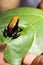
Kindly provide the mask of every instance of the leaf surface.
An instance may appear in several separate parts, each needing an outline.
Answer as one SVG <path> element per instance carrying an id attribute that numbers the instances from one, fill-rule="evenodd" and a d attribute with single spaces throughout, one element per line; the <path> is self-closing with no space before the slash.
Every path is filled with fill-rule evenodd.
<path id="1" fill-rule="evenodd" d="M 37 9 L 31 8 L 16 8 L 18 9 L 13 9 L 5 12 L 0 15 L 1 19 L 0 20 L 0 43 L 3 42 L 7 44 L 7 45 L 4 56 L 5 56 L 5 59 L 10 63 L 14 65 L 21 65 L 21 60 L 24 55 L 30 53 L 38 54 L 42 52 L 43 52 L 43 11 Z M 17 38 L 12 40 L 12 39 L 8 37 L 6 39 L 3 35 L 3 32 L 2 32 L 7 26 L 13 17 L 17 15 L 18 17 L 19 15 L 19 27 L 20 27 L 24 30 L 19 34 L 21 35 Z"/>

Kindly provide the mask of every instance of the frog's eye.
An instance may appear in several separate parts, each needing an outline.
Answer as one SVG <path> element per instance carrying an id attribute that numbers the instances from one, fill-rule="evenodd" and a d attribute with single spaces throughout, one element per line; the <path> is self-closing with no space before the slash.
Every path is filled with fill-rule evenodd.
<path id="1" fill-rule="evenodd" d="M 17 17 L 16 15 L 11 21 L 9 25 L 8 26 L 10 33 L 12 30 L 16 25 L 19 19 L 18 15 Z"/>
<path id="2" fill-rule="evenodd" d="M 7 30 L 5 29 L 3 33 L 4 36 L 7 37 Z"/>

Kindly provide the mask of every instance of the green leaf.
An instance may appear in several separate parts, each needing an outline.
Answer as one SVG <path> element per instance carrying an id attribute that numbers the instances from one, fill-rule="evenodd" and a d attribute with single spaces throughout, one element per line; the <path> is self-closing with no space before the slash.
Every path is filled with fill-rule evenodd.
<path id="1" fill-rule="evenodd" d="M 16 8 L 18 9 L 13 9 L 5 12 L 0 15 L 1 19 L 0 20 L 0 42 L 2 43 L 3 42 L 7 44 L 7 45 L 4 55 L 6 60 L 10 63 L 14 65 L 21 65 L 21 61 L 23 56 L 26 54 L 31 53 L 38 54 L 42 52 L 43 52 L 43 11 L 37 9 L 31 8 Z M 17 16 L 15 15 L 19 16 L 19 20 L 20 18 L 19 23 L 19 27 L 20 27 L 24 30 L 19 34 L 21 35 L 17 38 L 12 40 L 12 39 L 8 37 L 6 39 L 3 35 L 3 32 L 2 31 L 6 28 L 10 21 L 14 16 Z"/>

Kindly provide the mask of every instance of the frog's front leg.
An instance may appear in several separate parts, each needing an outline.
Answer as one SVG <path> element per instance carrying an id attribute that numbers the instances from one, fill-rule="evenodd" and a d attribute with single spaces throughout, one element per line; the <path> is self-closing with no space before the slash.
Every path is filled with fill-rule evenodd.
<path id="1" fill-rule="evenodd" d="M 20 34 L 18 32 L 14 32 L 12 35 L 13 40 L 14 39 L 18 37 L 19 37 Z"/>

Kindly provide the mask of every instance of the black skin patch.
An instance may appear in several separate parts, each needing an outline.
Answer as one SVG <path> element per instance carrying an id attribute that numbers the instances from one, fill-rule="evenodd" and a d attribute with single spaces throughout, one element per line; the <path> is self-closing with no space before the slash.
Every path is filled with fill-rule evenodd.
<path id="1" fill-rule="evenodd" d="M 3 37 L 8 37 L 6 36 L 11 37 L 13 38 L 11 39 L 14 39 L 20 36 L 19 32 L 23 31 L 22 30 L 22 29 L 18 27 L 19 19 L 18 19 L 15 25 L 15 27 L 14 25 L 11 32 L 9 31 L 9 27 L 10 23 L 7 27 L 7 29 L 4 29 L 3 35 L 5 36 Z"/>

